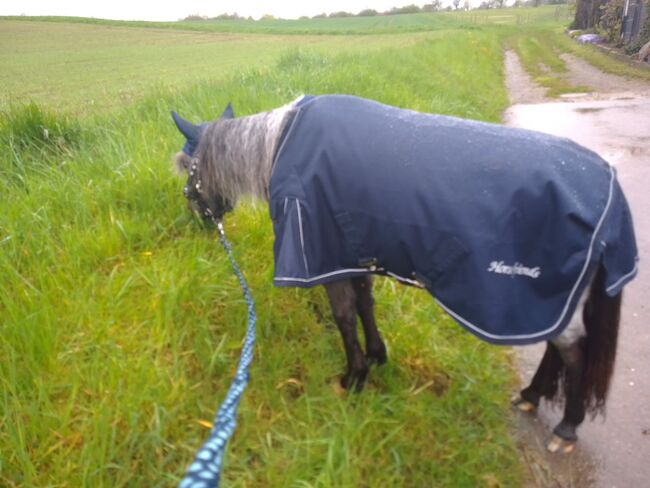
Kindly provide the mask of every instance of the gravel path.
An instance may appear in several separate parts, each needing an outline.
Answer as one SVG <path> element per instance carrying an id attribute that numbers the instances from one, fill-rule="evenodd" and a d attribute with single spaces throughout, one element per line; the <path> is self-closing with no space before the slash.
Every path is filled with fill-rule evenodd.
<path id="1" fill-rule="evenodd" d="M 509 99 L 511 105 L 526 103 L 538 103 L 550 100 L 545 97 L 546 89 L 536 84 L 522 66 L 516 53 L 510 50 L 505 52 L 505 61 L 506 83 Z"/>

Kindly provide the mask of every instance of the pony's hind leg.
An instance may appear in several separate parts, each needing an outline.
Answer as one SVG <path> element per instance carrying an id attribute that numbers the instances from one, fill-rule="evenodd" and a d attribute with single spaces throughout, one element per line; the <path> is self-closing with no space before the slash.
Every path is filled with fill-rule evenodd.
<path id="1" fill-rule="evenodd" d="M 372 293 L 372 278 L 369 274 L 364 276 L 356 277 L 351 280 L 356 293 L 356 305 L 357 311 L 362 323 L 365 337 L 366 347 L 366 356 L 370 363 L 379 364 L 384 364 L 387 360 L 386 348 L 376 325 L 374 314 L 374 299 Z"/>
<path id="2" fill-rule="evenodd" d="M 547 344 L 547 348 L 538 368 L 529 386 L 521 391 L 520 396 L 512 403 L 521 411 L 532 411 L 536 409 L 541 398 L 552 400 L 563 393 L 565 397 L 565 405 L 563 418 L 559 424 L 554 428 L 552 437 L 547 444 L 547 449 L 552 452 L 568 452 L 572 451 L 577 440 L 576 430 L 585 418 L 585 344 L 586 330 L 583 319 L 583 310 L 589 291 L 585 291 L 581 297 L 571 320 L 563 332 Z"/>
<path id="3" fill-rule="evenodd" d="M 342 387 L 348 389 L 354 387 L 356 391 L 361 391 L 365 383 L 369 370 L 366 358 L 359 342 L 356 329 L 357 295 L 351 280 L 342 280 L 325 285 L 335 321 L 341 334 L 347 358 L 347 370 L 340 382 Z"/>
<path id="4" fill-rule="evenodd" d="M 582 295 L 571 320 L 563 332 L 551 341 L 552 346 L 556 348 L 563 363 L 563 371 L 560 379 L 564 384 L 565 405 L 563 419 L 553 430 L 553 435 L 547 446 L 548 450 L 552 452 L 562 451 L 567 452 L 572 451 L 577 440 L 576 430 L 585 418 L 586 405 L 585 390 L 585 363 L 586 359 L 585 350 L 586 327 L 583 319 L 584 315 L 583 310 L 588 297 L 589 288 Z"/>
<path id="5" fill-rule="evenodd" d="M 553 430 L 553 435 L 547 446 L 548 450 L 552 452 L 562 451 L 569 452 L 573 449 L 577 440 L 577 428 L 584 421 L 586 411 L 584 382 L 585 364 L 584 337 L 581 337 L 570 343 L 564 343 L 560 340 L 555 342 L 565 367 L 564 383 L 565 397 L 565 406 L 563 418 Z"/>

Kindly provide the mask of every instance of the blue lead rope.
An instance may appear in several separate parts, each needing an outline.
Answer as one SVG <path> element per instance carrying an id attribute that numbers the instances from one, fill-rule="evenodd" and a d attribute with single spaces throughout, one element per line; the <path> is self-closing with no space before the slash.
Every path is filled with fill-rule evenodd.
<path id="1" fill-rule="evenodd" d="M 216 415 L 210 436 L 198 452 L 193 463 L 189 467 L 185 477 L 179 484 L 179 488 L 213 488 L 219 486 L 222 462 L 227 442 L 234 432 L 236 425 L 236 414 L 240 400 L 249 380 L 249 367 L 252 360 L 255 341 L 256 327 L 256 317 L 253 300 L 244 277 L 234 259 L 230 244 L 226 239 L 221 222 L 216 222 L 221 243 L 231 263 L 234 272 L 239 280 L 248 309 L 248 321 L 246 335 L 237 371 L 226 397 Z"/>

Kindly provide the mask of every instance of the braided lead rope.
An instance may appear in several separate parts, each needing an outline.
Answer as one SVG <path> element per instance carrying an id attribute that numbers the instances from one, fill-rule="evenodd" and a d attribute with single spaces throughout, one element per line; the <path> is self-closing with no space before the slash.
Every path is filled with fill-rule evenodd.
<path id="1" fill-rule="evenodd" d="M 249 367 L 252 360 L 255 341 L 256 327 L 256 317 L 253 300 L 246 282 L 233 256 L 232 249 L 225 236 L 222 223 L 213 218 L 219 232 L 220 241 L 230 261 L 234 272 L 239 280 L 248 309 L 248 321 L 245 339 L 237 371 L 226 396 L 216 415 L 210 436 L 198 452 L 193 463 L 189 466 L 185 478 L 179 483 L 179 488 L 213 488 L 219 486 L 222 462 L 227 442 L 235 430 L 237 409 L 241 398 L 249 380 Z"/>

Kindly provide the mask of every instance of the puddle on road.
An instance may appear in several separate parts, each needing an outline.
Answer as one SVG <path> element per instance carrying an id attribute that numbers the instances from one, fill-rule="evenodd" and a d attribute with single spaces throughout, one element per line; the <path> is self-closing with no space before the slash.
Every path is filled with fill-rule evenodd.
<path id="1" fill-rule="evenodd" d="M 512 105 L 505 114 L 506 125 L 536 130 L 563 137 L 568 137 L 582 145 L 595 151 L 614 166 L 625 160 L 636 160 L 642 163 L 650 163 L 650 98 L 615 98 L 611 100 L 598 100 L 571 102 L 558 102 L 524 105 Z"/>
<path id="2" fill-rule="evenodd" d="M 586 107 L 582 108 L 577 108 L 576 111 L 577 112 L 582 114 L 599 112 L 600 111 L 605 110 L 605 108 L 601 107 Z"/>
<path id="3" fill-rule="evenodd" d="M 557 102 L 527 105 L 512 105 L 505 114 L 506 125 L 526 128 L 570 138 L 582 145 L 591 149 L 598 153 L 614 165 L 629 156 L 642 156 L 650 153 L 650 132 L 650 99 L 646 98 L 623 98 L 608 100 L 583 100 L 572 102 Z"/>

